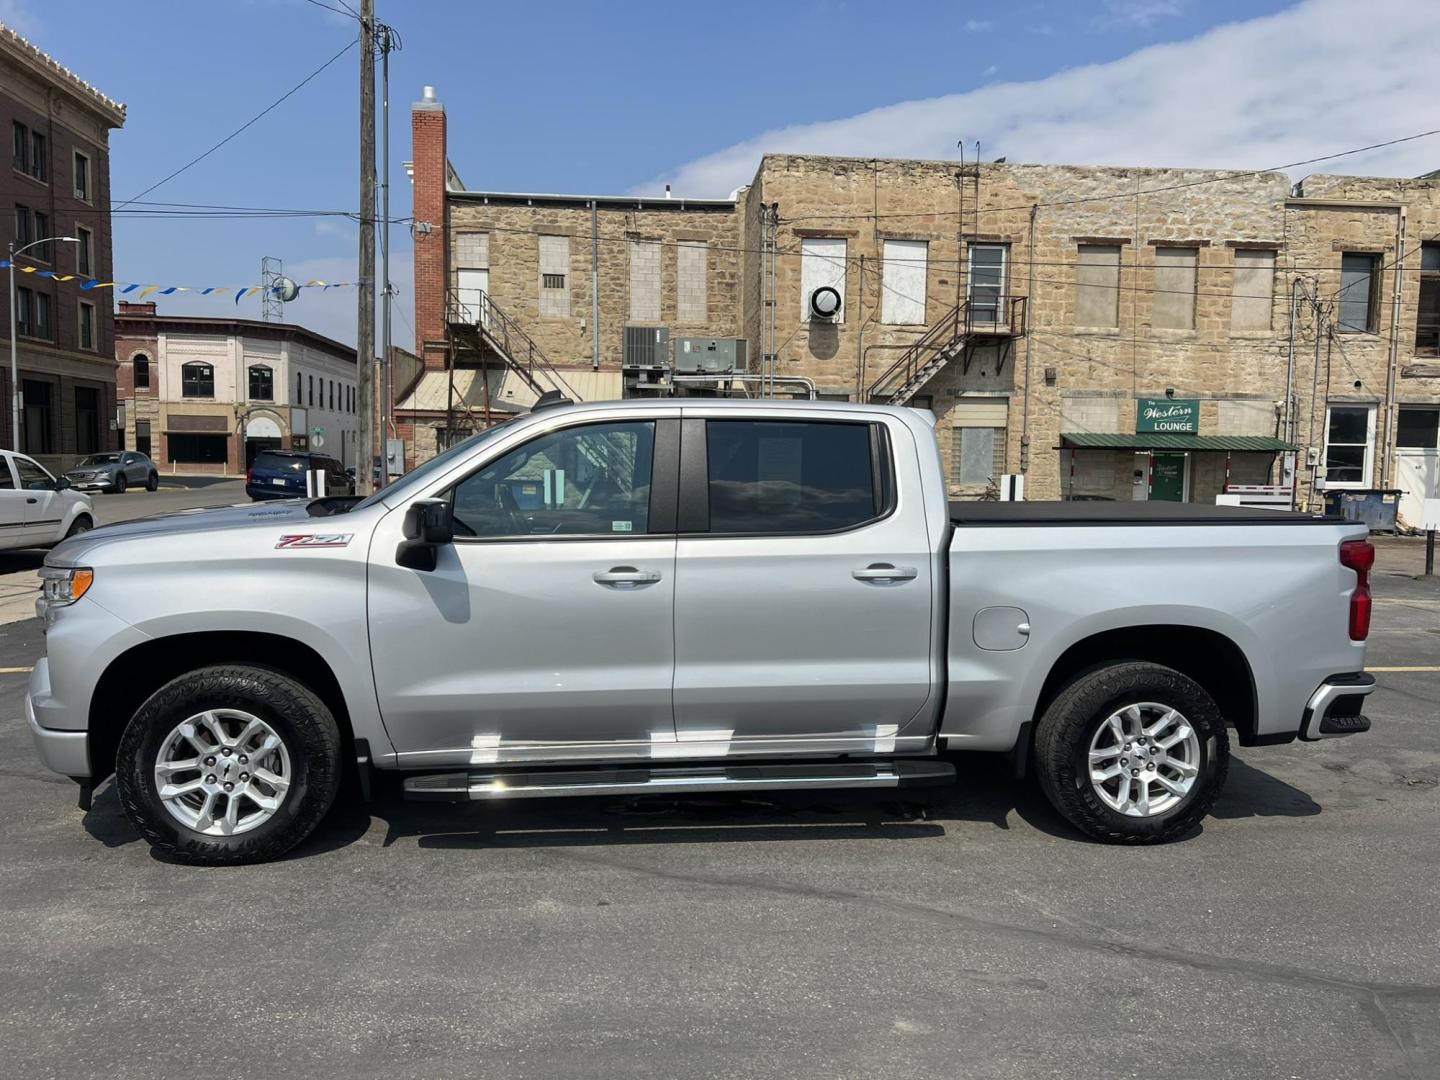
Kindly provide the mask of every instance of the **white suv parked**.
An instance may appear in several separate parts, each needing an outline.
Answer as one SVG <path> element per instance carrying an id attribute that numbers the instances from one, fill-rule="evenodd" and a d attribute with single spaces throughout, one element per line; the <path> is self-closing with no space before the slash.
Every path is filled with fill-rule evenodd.
<path id="1" fill-rule="evenodd" d="M 90 497 L 71 488 L 68 481 L 56 478 L 31 457 L 12 451 L 0 451 L 0 550 L 53 546 L 68 537 L 93 529 L 95 522 L 94 513 Z"/>

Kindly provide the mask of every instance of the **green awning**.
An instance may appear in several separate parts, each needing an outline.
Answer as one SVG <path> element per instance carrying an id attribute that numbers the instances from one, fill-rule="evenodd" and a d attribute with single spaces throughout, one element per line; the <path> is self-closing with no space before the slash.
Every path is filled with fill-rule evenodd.
<path id="1" fill-rule="evenodd" d="M 1170 433 L 1110 434 L 1078 433 L 1061 433 L 1062 448 L 1094 449 L 1206 451 L 1215 452 L 1278 452 L 1299 450 L 1297 446 L 1274 437 L 1256 436 L 1199 435 Z"/>

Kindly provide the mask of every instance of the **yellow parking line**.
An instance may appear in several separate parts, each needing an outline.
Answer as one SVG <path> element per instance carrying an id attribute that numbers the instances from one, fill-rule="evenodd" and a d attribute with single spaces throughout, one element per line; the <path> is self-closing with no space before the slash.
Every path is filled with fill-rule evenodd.
<path id="1" fill-rule="evenodd" d="M 0 674 L 12 674 L 29 673 L 33 671 L 33 667 L 0 667 Z"/>
<path id="2" fill-rule="evenodd" d="M 1440 665 L 1430 665 L 1428 666 L 1406 666 L 1372 667 L 1365 668 L 1368 672 L 1391 673 L 1409 673 L 1440 672 Z"/>

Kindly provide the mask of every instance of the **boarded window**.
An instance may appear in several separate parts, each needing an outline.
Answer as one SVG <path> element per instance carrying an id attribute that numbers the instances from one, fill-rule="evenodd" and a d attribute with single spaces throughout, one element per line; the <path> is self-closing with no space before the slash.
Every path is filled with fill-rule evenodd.
<path id="1" fill-rule="evenodd" d="M 846 271 L 846 257 L 847 241 L 843 238 L 821 237 L 802 238 L 801 283 L 801 318 L 805 321 L 810 321 L 810 297 L 817 289 L 827 286 L 835 288 L 842 298 L 842 306 L 833 321 L 843 323 Z"/>
<path id="2" fill-rule="evenodd" d="M 658 323 L 661 318 L 661 244 L 657 241 L 646 241 L 632 240 L 629 245 L 629 267 L 630 321 L 637 323 Z"/>
<path id="3" fill-rule="evenodd" d="M 887 324 L 922 325 L 926 323 L 926 292 L 928 245 L 926 241 L 886 240 L 883 245 L 882 292 L 882 322 Z"/>
<path id="4" fill-rule="evenodd" d="M 541 317 L 566 318 L 570 317 L 570 294 L 568 286 L 568 279 L 570 260 L 570 238 L 566 236 L 542 235 L 538 237 L 539 243 L 539 267 L 541 276 L 539 302 L 539 313 Z"/>
<path id="5" fill-rule="evenodd" d="M 1076 325 L 1085 327 L 1118 328 L 1120 245 L 1078 245 L 1076 312 Z"/>
<path id="6" fill-rule="evenodd" d="M 1400 447 L 1434 450 L 1440 445 L 1440 408 L 1432 407 L 1402 407 L 1398 413 L 1397 436 L 1396 444 Z"/>
<path id="7" fill-rule="evenodd" d="M 1193 329 L 1195 325 L 1195 300 L 1198 248 L 1160 247 L 1155 249 L 1154 293 L 1152 301 L 1152 327 L 1165 329 Z"/>
<path id="8" fill-rule="evenodd" d="M 460 232 L 455 235 L 455 268 L 485 269 L 489 267 L 488 252 L 488 234 L 483 232 Z"/>
<path id="9" fill-rule="evenodd" d="M 994 401 L 963 401 L 952 410 L 951 417 L 954 428 L 952 447 L 952 483 L 966 487 L 983 487 L 992 481 L 998 484 L 1004 471 L 1004 458 L 1008 403 L 1004 400 Z"/>
<path id="10" fill-rule="evenodd" d="M 1257 250 L 1239 249 L 1234 252 L 1235 261 L 1232 282 L 1232 331 L 1266 331 L 1271 329 L 1276 253 L 1272 250 Z"/>
<path id="11" fill-rule="evenodd" d="M 708 321 L 708 247 L 703 241 L 682 241 L 677 246 L 677 321 L 683 323 L 703 323 Z"/>
<path id="12" fill-rule="evenodd" d="M 1344 253 L 1342 257 L 1341 276 L 1341 287 L 1338 294 L 1338 317 L 1339 329 L 1344 332 L 1375 332 L 1377 315 L 1378 254 Z"/>

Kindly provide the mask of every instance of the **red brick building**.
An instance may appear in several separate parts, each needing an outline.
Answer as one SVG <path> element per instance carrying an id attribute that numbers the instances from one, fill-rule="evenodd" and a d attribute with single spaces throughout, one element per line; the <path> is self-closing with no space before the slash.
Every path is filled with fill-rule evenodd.
<path id="1" fill-rule="evenodd" d="M 113 300 L 109 291 L 83 289 L 85 280 L 112 280 L 112 250 L 109 133 L 125 123 L 125 108 L 10 30 L 0 26 L 0 123 L 10 135 L 10 171 L 0 196 L 0 238 L 17 248 L 44 238 L 75 237 L 79 243 L 52 241 L 32 247 L 17 260 L 17 267 L 35 267 L 33 272 L 16 272 L 18 365 L 23 401 L 19 448 L 57 469 L 67 467 L 80 456 L 119 445 L 115 384 Z M 0 368 L 0 434 L 6 447 L 17 445 L 11 423 L 8 286 L 0 282 L 0 337 L 5 341 Z M 40 277 L 38 271 L 51 271 L 56 277 Z"/>

